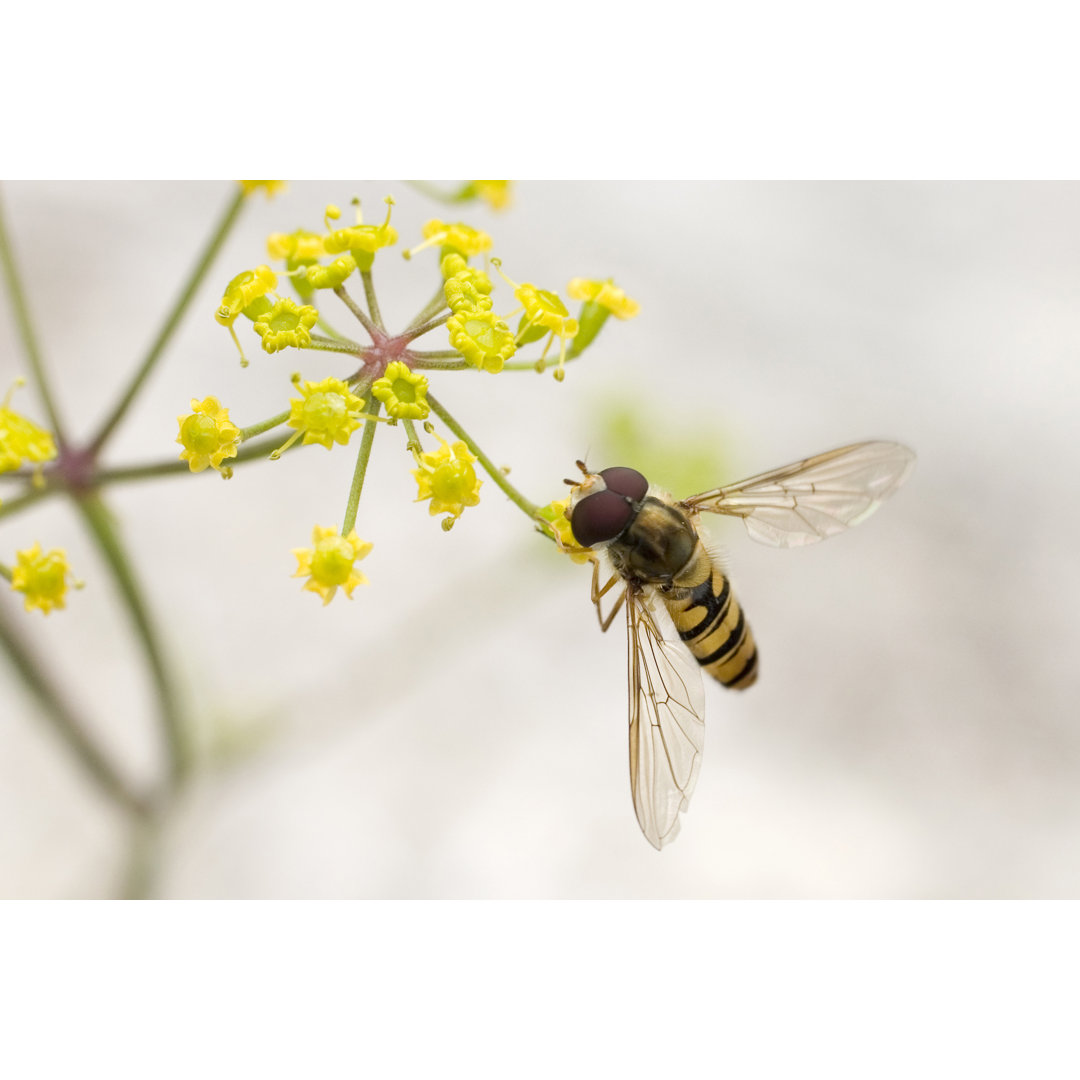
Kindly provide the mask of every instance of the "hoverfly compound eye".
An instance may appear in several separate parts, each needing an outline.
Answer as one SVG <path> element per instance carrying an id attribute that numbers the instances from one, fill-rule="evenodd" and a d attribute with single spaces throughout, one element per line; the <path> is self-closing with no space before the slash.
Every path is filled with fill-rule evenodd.
<path id="1" fill-rule="evenodd" d="M 626 528 L 635 512 L 627 497 L 612 490 L 602 490 L 589 495 L 579 501 L 572 510 L 571 530 L 578 543 L 584 547 L 589 547 L 612 540 Z"/>
<path id="2" fill-rule="evenodd" d="M 613 467 L 601 471 L 599 475 L 603 478 L 608 490 L 636 501 L 640 501 L 645 498 L 648 490 L 648 481 L 641 473 L 633 469 L 625 467 Z"/>

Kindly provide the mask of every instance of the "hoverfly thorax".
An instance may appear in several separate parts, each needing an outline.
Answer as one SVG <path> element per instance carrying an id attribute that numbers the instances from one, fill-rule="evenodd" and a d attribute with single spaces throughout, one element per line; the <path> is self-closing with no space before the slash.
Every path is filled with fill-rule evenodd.
<path id="1" fill-rule="evenodd" d="M 667 584 L 686 566 L 699 539 L 688 518 L 670 500 L 650 495 L 647 479 L 634 469 L 615 467 L 587 476 L 585 482 L 576 489 L 569 516 L 574 537 L 585 548 L 604 544 L 617 572 L 648 584 Z"/>

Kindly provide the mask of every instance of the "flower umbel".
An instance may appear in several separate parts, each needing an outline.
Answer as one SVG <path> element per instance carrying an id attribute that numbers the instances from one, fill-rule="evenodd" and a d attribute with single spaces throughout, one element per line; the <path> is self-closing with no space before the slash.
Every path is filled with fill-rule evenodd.
<path id="1" fill-rule="evenodd" d="M 394 361 L 387 366 L 384 376 L 376 381 L 371 388 L 372 395 L 384 404 L 388 415 L 394 419 L 425 420 L 431 411 L 426 399 L 428 381 L 426 377 L 412 371 L 404 362 Z"/>
<path id="2" fill-rule="evenodd" d="M 355 586 L 368 583 L 367 577 L 353 568 L 355 562 L 366 557 L 373 547 L 372 543 L 361 540 L 353 529 L 347 537 L 340 537 L 335 527 L 325 528 L 315 525 L 313 533 L 314 548 L 293 549 L 293 554 L 297 557 L 298 567 L 294 577 L 308 577 L 303 589 L 322 595 L 324 606 L 331 601 L 340 587 L 350 599 Z"/>
<path id="3" fill-rule="evenodd" d="M 365 405 L 364 400 L 351 392 L 347 384 L 337 378 L 329 377 L 318 383 L 307 382 L 301 383 L 297 375 L 293 380 L 302 395 L 300 399 L 290 399 L 291 412 L 287 424 L 297 432 L 272 456 L 276 457 L 302 435 L 304 445 L 318 443 L 330 450 L 335 442 L 346 446 L 352 433 L 360 424 L 359 418 Z"/>
<path id="4" fill-rule="evenodd" d="M 47 615 L 55 608 L 64 609 L 65 597 L 71 574 L 64 549 L 52 549 L 46 553 L 42 551 L 40 543 L 35 543 L 32 548 L 16 552 L 16 564 L 12 571 L 11 588 L 24 594 L 24 607 L 27 612 L 37 608 Z"/>
<path id="5" fill-rule="evenodd" d="M 179 459 L 187 461 L 192 472 L 200 472 L 211 466 L 227 477 L 231 475 L 231 469 L 227 466 L 223 468 L 222 463 L 227 458 L 235 457 L 240 441 L 240 429 L 229 421 L 228 410 L 212 395 L 200 402 L 196 399 L 191 400 L 192 413 L 178 417 L 179 435 L 175 441 L 184 446 Z"/>
<path id="6" fill-rule="evenodd" d="M 318 311 L 310 305 L 299 306 L 290 299 L 286 298 L 278 301 L 255 320 L 254 329 L 262 340 L 262 348 L 270 354 L 288 347 L 306 348 L 310 343 L 310 331 L 315 325 L 318 319 Z"/>
<path id="7" fill-rule="evenodd" d="M 7 472 L 18 468 L 25 462 L 39 465 L 56 457 L 57 451 L 52 435 L 32 421 L 11 409 L 10 402 L 15 390 L 23 384 L 24 380 L 18 378 L 9 390 L 0 406 L 0 472 Z"/>
<path id="8" fill-rule="evenodd" d="M 472 463 L 476 460 L 463 441 L 455 442 L 452 447 L 444 440 L 440 439 L 442 445 L 437 452 L 426 452 L 420 455 L 418 463 L 421 467 L 413 471 L 419 489 L 416 501 L 431 500 L 429 514 L 433 516 L 444 512 L 449 515 L 443 522 L 443 529 L 449 529 L 467 506 L 476 506 L 479 501 L 478 493 L 482 482 L 477 476 Z"/>

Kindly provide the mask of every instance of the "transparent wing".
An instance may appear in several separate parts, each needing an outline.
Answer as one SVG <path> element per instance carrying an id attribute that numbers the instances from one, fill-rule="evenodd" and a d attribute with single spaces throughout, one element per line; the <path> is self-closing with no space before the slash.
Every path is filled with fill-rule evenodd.
<path id="1" fill-rule="evenodd" d="M 700 669 L 681 642 L 665 640 L 658 626 L 659 613 L 652 608 L 649 595 L 636 586 L 627 586 L 626 599 L 628 633 L 630 778 L 633 802 L 640 827 L 651 844 L 659 850 L 677 835 L 680 812 L 686 809 L 698 775 L 704 739 L 703 707 L 704 699 Z"/>
<path id="2" fill-rule="evenodd" d="M 683 502 L 691 513 L 710 512 L 742 517 L 751 538 L 775 547 L 791 547 L 813 543 L 860 523 L 903 484 L 914 468 L 915 453 L 901 444 L 874 440 L 842 447 L 725 487 L 709 490 Z"/>

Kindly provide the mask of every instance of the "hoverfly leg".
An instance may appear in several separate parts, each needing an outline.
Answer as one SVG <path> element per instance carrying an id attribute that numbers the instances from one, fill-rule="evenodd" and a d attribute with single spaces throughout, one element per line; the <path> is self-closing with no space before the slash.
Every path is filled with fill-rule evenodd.
<path id="1" fill-rule="evenodd" d="M 594 605 L 602 632 L 606 632 L 610 626 L 615 616 L 621 608 L 625 600 L 625 588 L 605 617 L 601 609 L 601 599 L 606 594 L 621 580 L 621 575 L 615 574 L 601 587 L 599 583 L 599 561 L 594 558 L 590 560 L 593 566 L 593 571 L 591 587 L 591 599 Z"/>

